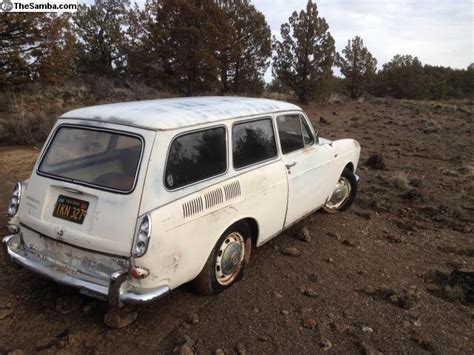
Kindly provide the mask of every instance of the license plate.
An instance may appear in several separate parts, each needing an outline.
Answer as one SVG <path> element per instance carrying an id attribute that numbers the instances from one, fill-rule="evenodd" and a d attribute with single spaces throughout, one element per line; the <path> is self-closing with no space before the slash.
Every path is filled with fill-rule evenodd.
<path id="1" fill-rule="evenodd" d="M 89 202 L 77 199 L 62 195 L 59 195 L 58 199 L 55 205 L 53 212 L 53 216 L 70 221 L 75 223 L 82 224 L 85 218 L 89 204 Z"/>

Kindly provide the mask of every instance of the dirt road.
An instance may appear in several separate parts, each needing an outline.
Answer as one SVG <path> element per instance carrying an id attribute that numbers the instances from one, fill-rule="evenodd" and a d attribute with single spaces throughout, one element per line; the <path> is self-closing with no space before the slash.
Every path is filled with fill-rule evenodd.
<path id="1" fill-rule="evenodd" d="M 155 303 L 137 308 L 138 320 L 125 329 L 109 330 L 103 323 L 106 305 L 48 281 L 25 270 L 16 270 L 0 265 L 0 354 L 19 349 L 27 353 L 111 353 L 120 354 L 167 353 L 186 350 L 204 354 L 223 353 L 366 353 L 474 353 L 474 277 L 474 216 L 474 139 L 473 106 L 464 104 L 381 101 L 367 103 L 312 105 L 305 108 L 321 135 L 331 139 L 350 137 L 360 141 L 362 148 L 361 162 L 373 154 L 382 155 L 383 160 L 372 159 L 373 166 L 359 165 L 360 189 L 354 206 L 345 213 L 333 215 L 317 213 L 254 252 L 244 280 L 219 296 L 209 298 L 196 296 L 187 284 Z M 0 147 L 0 206 L 6 209 L 13 182 L 28 177 L 38 150 L 28 147 Z M 309 242 L 299 240 L 294 236 L 305 226 L 312 236 Z M 297 248 L 302 254 L 296 257 L 282 255 L 287 247 Z M 7 222 L 2 214 L 0 224 Z"/>

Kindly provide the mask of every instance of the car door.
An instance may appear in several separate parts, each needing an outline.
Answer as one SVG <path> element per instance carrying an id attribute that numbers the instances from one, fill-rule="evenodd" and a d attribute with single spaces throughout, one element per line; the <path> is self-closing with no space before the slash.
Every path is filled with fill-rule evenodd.
<path id="1" fill-rule="evenodd" d="M 296 221 L 324 204 L 329 194 L 331 189 L 328 183 L 331 179 L 331 169 L 332 161 L 330 153 L 324 145 L 318 145 L 311 129 L 305 117 L 299 113 L 278 115 L 276 119 L 277 124 L 280 147 L 287 171 L 288 188 L 288 199 L 287 212 L 285 220 L 285 227 Z"/>

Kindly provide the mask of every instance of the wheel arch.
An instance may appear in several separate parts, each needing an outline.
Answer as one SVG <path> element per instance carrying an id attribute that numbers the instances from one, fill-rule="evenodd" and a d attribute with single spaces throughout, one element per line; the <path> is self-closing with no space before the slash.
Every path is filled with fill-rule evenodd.
<path id="1" fill-rule="evenodd" d="M 241 223 L 246 223 L 249 229 L 252 242 L 252 244 L 256 245 L 258 240 L 259 234 L 259 225 L 256 219 L 252 217 L 244 217 L 246 218 L 241 218 L 237 220 L 231 224 L 226 228 L 226 230 L 231 228 L 232 227 Z M 220 234 L 222 235 L 225 231 L 224 231 Z"/>
<path id="2" fill-rule="evenodd" d="M 350 161 L 345 165 L 344 169 L 346 169 L 346 168 L 350 170 L 353 174 L 354 172 L 354 164 Z"/>

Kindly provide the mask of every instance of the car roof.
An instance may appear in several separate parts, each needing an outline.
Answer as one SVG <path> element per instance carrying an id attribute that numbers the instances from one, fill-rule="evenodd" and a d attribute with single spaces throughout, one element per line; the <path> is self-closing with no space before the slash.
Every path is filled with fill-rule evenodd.
<path id="1" fill-rule="evenodd" d="M 302 110 L 297 105 L 281 101 L 258 98 L 236 97 L 190 97 L 184 98 L 162 99 L 109 104 L 93 106 L 77 109 L 67 112 L 59 118 L 64 119 L 80 119 L 114 123 L 156 130 L 166 130 L 222 121 L 227 119 L 294 110 Z"/>

